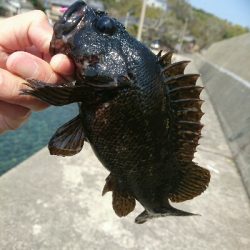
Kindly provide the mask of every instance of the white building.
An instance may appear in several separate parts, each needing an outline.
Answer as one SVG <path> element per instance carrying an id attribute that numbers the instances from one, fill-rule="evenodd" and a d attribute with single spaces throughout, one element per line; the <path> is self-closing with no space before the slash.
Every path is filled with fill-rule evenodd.
<path id="1" fill-rule="evenodd" d="M 147 5 L 154 7 L 164 9 L 162 10 L 167 10 L 167 4 L 166 0 L 147 0 Z"/>

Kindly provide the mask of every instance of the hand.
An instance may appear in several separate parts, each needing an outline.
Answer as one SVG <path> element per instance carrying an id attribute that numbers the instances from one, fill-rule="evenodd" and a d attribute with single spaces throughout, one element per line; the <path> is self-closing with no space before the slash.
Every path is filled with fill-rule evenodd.
<path id="1" fill-rule="evenodd" d="M 55 83 L 61 80 L 61 75 L 64 78 L 70 76 L 73 71 L 73 65 L 65 55 L 59 54 L 51 58 L 49 54 L 49 46 L 53 31 L 45 14 L 41 11 L 36 10 L 27 13 L 8 18 L 0 22 L 0 133 L 12 129 L 18 128 L 21 124 L 27 120 L 32 110 L 37 111 L 46 108 L 48 105 L 30 96 L 26 96 L 20 95 L 20 90 L 25 88 L 24 81 L 28 78 L 38 79 L 46 82 Z"/>

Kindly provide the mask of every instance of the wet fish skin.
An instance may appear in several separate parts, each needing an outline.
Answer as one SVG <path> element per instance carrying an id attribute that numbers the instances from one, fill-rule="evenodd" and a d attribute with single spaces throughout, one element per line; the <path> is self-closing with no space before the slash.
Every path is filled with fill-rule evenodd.
<path id="1" fill-rule="evenodd" d="M 103 194 L 111 190 L 113 194 L 113 208 L 118 216 L 125 216 L 134 210 L 136 200 L 144 206 L 145 211 L 136 218 L 136 223 L 142 223 L 152 218 L 172 215 L 179 216 L 194 215 L 172 207 L 168 201 L 179 202 L 191 199 L 204 191 L 208 185 L 210 178 L 209 171 L 198 166 L 193 160 L 194 153 L 199 140 L 202 126 L 199 120 L 202 116 L 200 94 L 202 87 L 196 86 L 197 74 L 184 74 L 184 70 L 189 61 L 171 63 L 172 54 L 169 50 L 166 54 L 160 53 L 156 56 L 144 45 L 129 35 L 121 23 L 110 17 L 104 12 L 94 10 L 81 1 L 77 1 L 68 9 L 60 20 L 55 24 L 50 49 L 51 54 L 63 53 L 70 57 L 76 65 L 75 82 L 57 85 L 57 86 L 36 80 L 29 80 L 27 84 L 31 89 L 22 91 L 26 94 L 30 94 L 50 104 L 58 106 L 76 102 L 80 103 L 80 114 L 75 118 L 57 130 L 49 143 L 49 147 L 51 154 L 66 156 L 74 155 L 82 149 L 85 141 L 89 142 L 97 157 L 110 172 L 103 190 Z"/>

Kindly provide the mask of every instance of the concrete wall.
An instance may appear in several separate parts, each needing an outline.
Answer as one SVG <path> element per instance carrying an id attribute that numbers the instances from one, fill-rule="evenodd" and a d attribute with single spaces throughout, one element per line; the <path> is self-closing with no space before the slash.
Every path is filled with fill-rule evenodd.
<path id="1" fill-rule="evenodd" d="M 237 164 L 247 190 L 250 196 L 250 58 L 249 54 L 250 48 L 250 34 L 246 34 L 241 36 L 213 44 L 204 54 L 195 56 L 195 62 L 202 77 L 203 82 L 212 102 L 232 151 L 233 158 Z"/>

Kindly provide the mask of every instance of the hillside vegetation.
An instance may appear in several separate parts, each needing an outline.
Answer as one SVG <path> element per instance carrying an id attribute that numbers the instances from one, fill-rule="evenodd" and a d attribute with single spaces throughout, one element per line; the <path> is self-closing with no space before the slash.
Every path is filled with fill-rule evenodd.
<path id="1" fill-rule="evenodd" d="M 213 15 L 202 10 L 193 8 L 186 0 L 166 0 L 168 5 L 168 9 L 165 13 L 163 10 L 147 6 L 145 25 L 143 35 L 143 40 L 146 42 L 150 42 L 159 38 L 163 44 L 174 48 L 178 43 L 182 42 L 183 37 L 193 37 L 196 43 L 200 49 L 207 47 L 214 42 L 242 34 L 250 31 L 249 29 L 239 25 L 235 25 L 225 20 L 223 20 Z M 142 2 L 141 0 L 135 0 L 131 1 L 123 0 L 102 0 L 109 13 L 119 19 L 126 16 L 129 11 L 131 19 L 138 21 L 140 14 Z M 136 21 L 129 23 L 128 30 L 132 35 L 136 35 L 138 26 Z"/>

